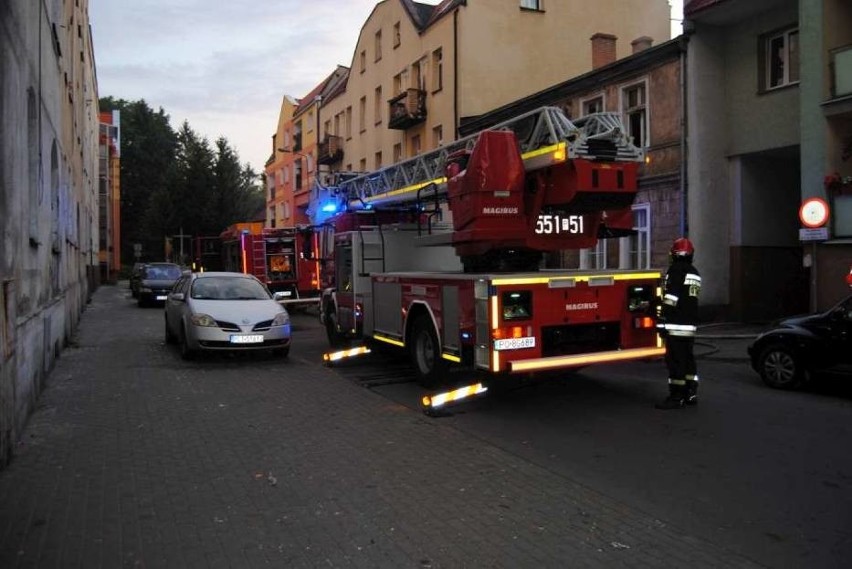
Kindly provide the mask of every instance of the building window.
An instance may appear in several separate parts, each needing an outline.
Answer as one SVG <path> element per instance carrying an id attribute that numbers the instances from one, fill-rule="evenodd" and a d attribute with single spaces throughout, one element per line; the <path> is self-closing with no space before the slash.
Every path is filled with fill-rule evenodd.
<path id="1" fill-rule="evenodd" d="M 411 156 L 416 156 L 420 154 L 422 146 L 421 145 L 421 140 L 420 135 L 414 135 L 411 139 Z"/>
<path id="2" fill-rule="evenodd" d="M 383 101 L 382 100 L 382 87 L 378 85 L 375 89 L 374 111 L 375 123 L 377 125 L 381 124 L 382 120 Z"/>
<path id="3" fill-rule="evenodd" d="M 268 212 L 269 223 L 270 227 L 274 228 L 276 227 L 275 208 L 271 207 Z"/>
<path id="4" fill-rule="evenodd" d="M 399 163 L 402 159 L 402 143 L 395 143 L 393 149 L 393 163 Z"/>
<path id="5" fill-rule="evenodd" d="M 598 95 L 591 98 L 583 100 L 581 104 L 582 112 L 582 116 L 586 116 L 591 114 L 603 112 L 604 110 L 604 99 L 603 95 Z"/>
<path id="6" fill-rule="evenodd" d="M 381 151 L 377 152 L 376 152 L 374 157 L 375 163 L 375 169 L 377 170 L 381 168 L 382 166 L 382 152 Z"/>
<path id="7" fill-rule="evenodd" d="M 382 33 L 380 29 L 375 35 L 375 61 L 381 60 L 382 56 Z"/>
<path id="8" fill-rule="evenodd" d="M 366 160 L 365 158 L 361 158 L 359 164 L 359 171 L 362 172 L 366 172 Z"/>
<path id="9" fill-rule="evenodd" d="M 402 78 L 402 73 L 395 75 L 393 79 L 393 92 L 395 96 L 401 93 L 403 89 Z"/>
<path id="10" fill-rule="evenodd" d="M 359 129 L 361 133 L 366 132 L 366 96 L 362 96 L 359 102 Z"/>
<path id="11" fill-rule="evenodd" d="M 351 139 L 352 133 L 352 106 L 347 106 L 345 113 L 345 126 L 344 124 L 345 135 L 347 139 Z"/>
<path id="12" fill-rule="evenodd" d="M 442 125 L 438 125 L 432 129 L 433 137 L 432 145 L 434 149 L 442 146 L 443 142 L 443 134 Z"/>
<path id="13" fill-rule="evenodd" d="M 412 65 L 412 69 L 411 86 L 416 89 L 425 90 L 425 85 L 427 60 L 426 56 Z"/>
<path id="14" fill-rule="evenodd" d="M 764 77 L 764 90 L 787 86 L 799 82 L 799 36 L 798 29 L 790 29 L 783 32 L 765 37 L 762 58 L 766 69 Z"/>
<path id="15" fill-rule="evenodd" d="M 539 11 L 543 11 L 543 4 L 544 0 L 520 0 L 520 9 Z"/>
<path id="16" fill-rule="evenodd" d="M 393 40 L 393 47 L 395 48 L 399 46 L 401 42 L 400 22 L 396 22 L 393 27 L 393 33 L 394 37 Z"/>
<path id="17" fill-rule="evenodd" d="M 366 69 L 366 50 L 362 50 L 360 54 L 360 73 L 364 73 Z"/>
<path id="18" fill-rule="evenodd" d="M 646 84 L 643 82 L 622 88 L 622 111 L 628 136 L 632 137 L 634 144 L 639 147 L 646 147 L 649 145 L 647 111 Z"/>
<path id="19" fill-rule="evenodd" d="M 290 204 L 289 202 L 284 202 L 282 206 L 282 216 L 284 219 L 288 219 L 291 217 Z"/>
<path id="20" fill-rule="evenodd" d="M 307 132 L 313 132 L 314 130 L 314 111 L 312 110 L 308 112 L 307 123 Z"/>
<path id="21" fill-rule="evenodd" d="M 440 48 L 433 51 L 432 56 L 432 84 L 433 92 L 441 90 L 443 87 L 443 72 L 442 53 L 442 49 Z"/>
<path id="22" fill-rule="evenodd" d="M 323 135 L 327 137 L 331 134 L 331 121 L 330 119 L 326 121 L 325 121 L 323 129 Z"/>
<path id="23" fill-rule="evenodd" d="M 646 269 L 651 267 L 650 240 L 650 221 L 651 211 L 649 203 L 640 203 L 632 206 L 633 222 L 633 228 L 636 232 L 634 235 L 620 239 L 619 260 L 619 268 L 626 269 Z"/>
<path id="24" fill-rule="evenodd" d="M 300 191 L 302 188 L 302 167 L 301 160 L 297 160 L 294 164 L 295 189 L 295 191 Z"/>

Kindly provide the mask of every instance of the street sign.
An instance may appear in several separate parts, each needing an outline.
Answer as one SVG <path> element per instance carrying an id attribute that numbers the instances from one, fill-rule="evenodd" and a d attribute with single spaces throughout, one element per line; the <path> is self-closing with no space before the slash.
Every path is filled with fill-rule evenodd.
<path id="1" fill-rule="evenodd" d="M 799 241 L 823 241 L 828 240 L 828 227 L 818 227 L 816 228 L 799 228 Z"/>
<path id="2" fill-rule="evenodd" d="M 802 202 L 799 212 L 799 217 L 802 224 L 807 228 L 816 228 L 824 226 L 828 220 L 829 214 L 829 207 L 826 201 L 820 198 L 808 198 Z"/>

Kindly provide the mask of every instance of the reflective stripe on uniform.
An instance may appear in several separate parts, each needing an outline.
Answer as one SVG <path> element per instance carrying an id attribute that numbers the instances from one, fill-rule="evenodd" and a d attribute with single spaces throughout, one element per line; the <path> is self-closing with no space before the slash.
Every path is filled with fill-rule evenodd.
<path id="1" fill-rule="evenodd" d="M 677 385 L 682 386 L 686 385 L 686 380 L 669 378 L 668 381 L 670 385 Z"/>
<path id="2" fill-rule="evenodd" d="M 691 273 L 687 273 L 684 280 L 684 285 L 701 285 L 701 278 L 699 275 Z"/>
<path id="3" fill-rule="evenodd" d="M 676 295 L 670 294 L 666 294 L 663 301 L 665 305 L 666 304 L 672 306 L 676 305 L 679 299 Z"/>
<path id="4" fill-rule="evenodd" d="M 664 327 L 666 331 L 669 335 L 676 336 L 681 336 L 690 337 L 695 335 L 698 328 L 694 325 L 676 324 L 666 323 Z"/>

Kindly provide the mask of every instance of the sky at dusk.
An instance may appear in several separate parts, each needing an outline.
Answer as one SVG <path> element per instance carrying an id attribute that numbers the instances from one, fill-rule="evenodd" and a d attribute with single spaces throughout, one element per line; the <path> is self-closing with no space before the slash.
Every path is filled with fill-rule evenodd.
<path id="1" fill-rule="evenodd" d="M 249 163 L 259 174 L 271 152 L 271 136 L 275 133 L 282 96 L 303 97 L 339 65 L 350 66 L 360 30 L 378 0 L 229 0 L 223 3 L 206 0 L 89 0 L 89 10 L 93 36 L 99 95 L 130 101 L 144 99 L 153 110 L 164 109 L 176 130 L 185 120 L 201 136 L 212 142 L 223 135 L 237 152 L 242 163 Z M 681 32 L 682 0 L 672 0 L 672 38 Z M 440 0 L 419 0 L 430 5 Z"/>

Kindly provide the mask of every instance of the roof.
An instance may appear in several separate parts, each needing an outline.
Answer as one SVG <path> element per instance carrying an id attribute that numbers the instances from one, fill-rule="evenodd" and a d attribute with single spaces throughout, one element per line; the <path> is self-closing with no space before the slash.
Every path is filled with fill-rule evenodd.
<path id="1" fill-rule="evenodd" d="M 456 7 L 460 5 L 466 5 L 467 0 L 444 0 L 436 5 L 432 5 L 416 2 L 413 0 L 400 0 L 404 8 L 418 31 L 422 32 L 450 12 Z"/>
<path id="2" fill-rule="evenodd" d="M 684 6 L 684 16 L 689 17 L 698 12 L 726 1 L 724 0 L 687 0 Z"/>
<path id="3" fill-rule="evenodd" d="M 317 97 L 325 98 L 329 92 L 334 90 L 341 82 L 345 82 L 345 78 L 348 77 L 348 68 L 344 66 L 338 65 L 332 73 L 331 73 L 317 85 L 306 95 L 299 99 L 293 114 L 294 118 L 302 113 L 316 101 Z"/>

